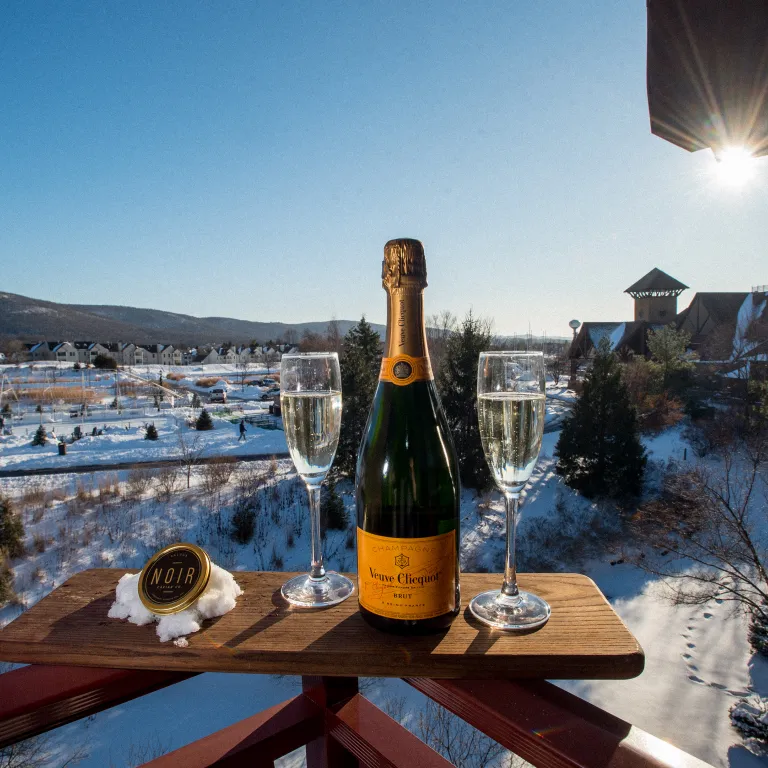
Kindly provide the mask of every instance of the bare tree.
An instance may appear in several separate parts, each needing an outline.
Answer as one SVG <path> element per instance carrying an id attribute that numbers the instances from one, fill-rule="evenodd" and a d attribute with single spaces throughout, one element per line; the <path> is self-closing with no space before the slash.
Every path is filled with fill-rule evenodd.
<path id="1" fill-rule="evenodd" d="M 435 702 L 428 700 L 424 710 L 419 712 L 416 725 L 416 735 L 429 746 L 459 768 L 516 768 L 524 764 L 521 758 L 511 754 L 502 746 Z"/>
<path id="2" fill-rule="evenodd" d="M 250 364 L 247 357 L 243 357 L 238 354 L 238 359 L 235 365 L 236 374 L 239 380 L 241 386 L 241 390 L 245 390 L 245 383 L 250 371 Z"/>
<path id="3" fill-rule="evenodd" d="M 548 372 L 552 377 L 553 382 L 555 386 L 559 385 L 560 378 L 564 375 L 567 369 L 567 358 L 564 350 L 559 350 L 557 353 L 547 358 L 547 368 Z"/>
<path id="4" fill-rule="evenodd" d="M 640 506 L 634 525 L 640 540 L 652 546 L 642 557 L 632 558 L 645 570 L 668 579 L 673 601 L 678 604 L 698 605 L 716 599 L 733 602 L 737 609 L 743 609 L 764 621 L 768 621 L 768 492 L 763 475 L 768 455 L 768 442 L 764 433 L 754 432 L 721 447 L 723 460 L 721 469 L 714 470 L 702 464 L 690 470 L 672 472 L 667 475 L 660 498 Z"/>
<path id="5" fill-rule="evenodd" d="M 341 353 L 343 342 L 343 336 L 342 336 L 337 318 L 334 315 L 327 325 L 326 331 L 327 349 L 322 351 L 327 351 Z"/>
<path id="6" fill-rule="evenodd" d="M 186 476 L 187 484 L 188 489 L 191 484 L 191 475 L 194 468 L 200 461 L 205 452 L 205 446 L 201 442 L 200 435 L 196 431 L 192 434 L 182 426 L 180 426 L 177 439 L 178 453 L 178 462 L 181 469 Z"/>
<path id="7" fill-rule="evenodd" d="M 53 747 L 49 734 L 43 734 L 0 749 L 0 768 L 40 768 L 51 765 Z M 84 744 L 78 744 L 70 753 L 59 757 L 61 762 L 56 763 L 57 768 L 68 768 L 76 765 L 88 757 L 89 754 Z"/>
<path id="8" fill-rule="evenodd" d="M 428 317 L 426 321 L 426 332 L 431 362 L 435 373 L 439 371 L 445 357 L 449 339 L 456 331 L 458 327 L 458 321 L 456 316 L 447 309 Z"/>

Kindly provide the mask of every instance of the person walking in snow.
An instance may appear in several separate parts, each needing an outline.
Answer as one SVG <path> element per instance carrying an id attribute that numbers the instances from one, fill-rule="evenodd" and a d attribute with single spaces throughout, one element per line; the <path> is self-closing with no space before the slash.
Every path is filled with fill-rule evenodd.
<path id="1" fill-rule="evenodd" d="M 244 419 L 241 419 L 239 427 L 239 435 L 238 442 L 241 440 L 246 442 L 246 435 L 245 437 L 246 428 Z"/>

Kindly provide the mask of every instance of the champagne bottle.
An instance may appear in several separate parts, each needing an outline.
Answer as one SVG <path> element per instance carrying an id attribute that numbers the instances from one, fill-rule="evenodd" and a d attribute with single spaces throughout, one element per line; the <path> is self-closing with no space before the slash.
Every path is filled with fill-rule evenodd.
<path id="1" fill-rule="evenodd" d="M 382 278 L 388 297 L 387 334 L 379 381 L 358 456 L 356 479 L 358 574 L 360 611 L 365 620 L 379 629 L 404 634 L 422 634 L 446 629 L 460 610 L 458 550 L 460 489 L 457 461 L 452 439 L 436 390 L 428 354 L 424 324 L 423 290 L 426 286 L 426 265 L 422 243 L 416 240 L 398 238 L 385 244 Z"/>

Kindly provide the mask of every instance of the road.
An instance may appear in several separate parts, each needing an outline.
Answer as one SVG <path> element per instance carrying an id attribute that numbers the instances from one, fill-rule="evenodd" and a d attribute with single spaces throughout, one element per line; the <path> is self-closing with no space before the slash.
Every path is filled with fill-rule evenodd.
<path id="1" fill-rule="evenodd" d="M 179 459 L 166 459 L 146 462 L 129 462 L 106 464 L 107 463 L 58 467 L 47 467 L 32 469 L 6 470 L 0 470 L 0 479 L 7 478 L 17 478 L 31 476 L 53 475 L 75 473 L 93 473 L 93 472 L 159 468 L 167 466 L 179 466 Z M 262 454 L 234 455 L 232 458 L 239 462 L 265 461 L 273 458 L 280 459 L 290 458 L 289 453 L 264 453 Z M 196 462 L 200 464 L 208 464 L 218 461 L 221 457 L 202 457 Z"/>

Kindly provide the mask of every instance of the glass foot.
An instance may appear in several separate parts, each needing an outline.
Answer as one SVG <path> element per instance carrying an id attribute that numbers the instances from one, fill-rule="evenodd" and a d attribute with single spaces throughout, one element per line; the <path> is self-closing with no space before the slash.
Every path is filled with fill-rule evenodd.
<path id="1" fill-rule="evenodd" d="M 521 591 L 517 596 L 512 597 L 505 595 L 499 590 L 492 590 L 477 595 L 470 603 L 469 608 L 473 616 L 486 625 L 503 630 L 524 630 L 537 628 L 545 624 L 550 616 L 551 610 L 549 605 L 544 600 L 533 594 Z"/>
<path id="2" fill-rule="evenodd" d="M 334 605 L 343 602 L 354 592 L 354 583 L 346 577 L 335 572 L 328 571 L 322 579 L 314 579 L 308 574 L 303 574 L 287 581 L 281 588 L 281 594 L 288 602 L 299 607 L 316 608 Z"/>

